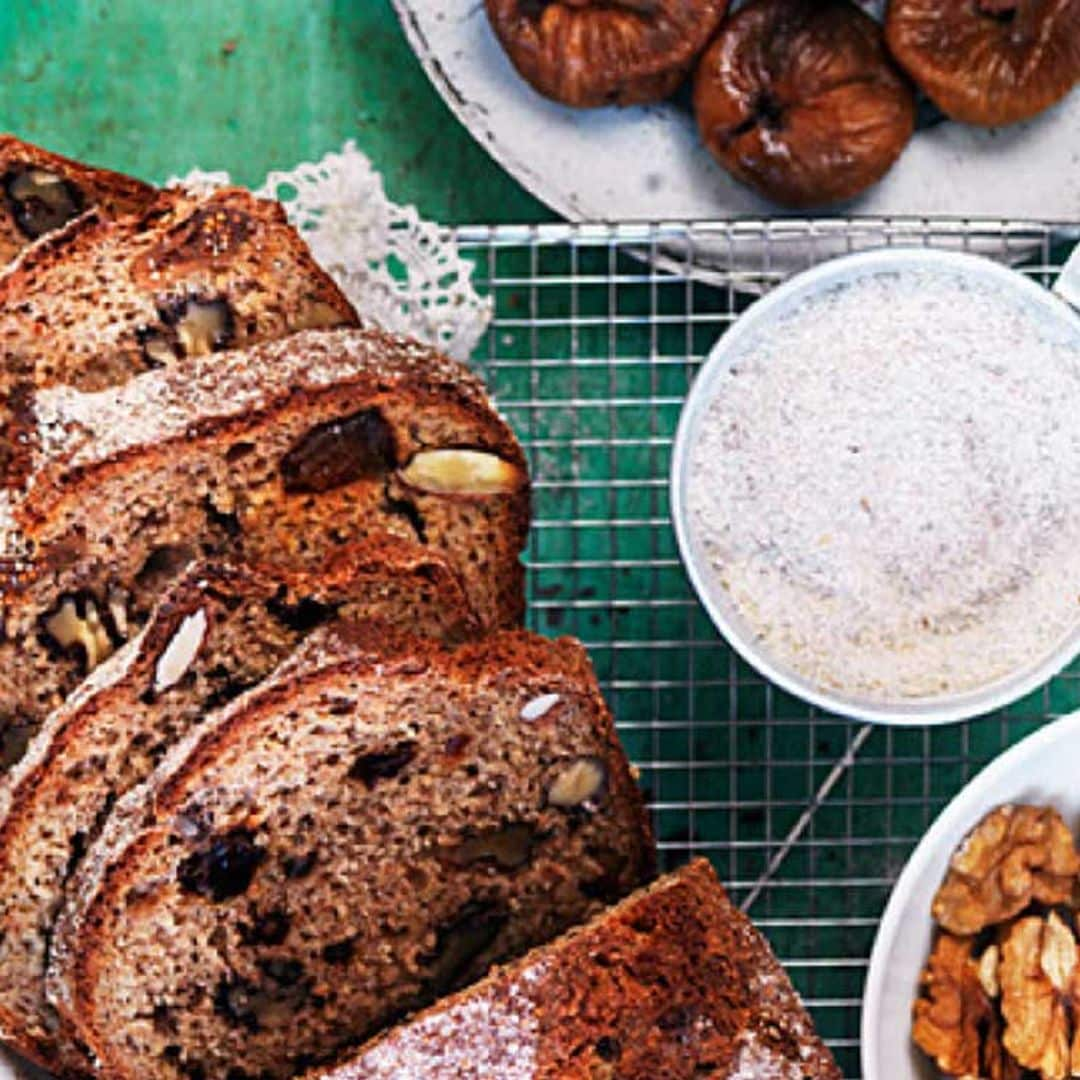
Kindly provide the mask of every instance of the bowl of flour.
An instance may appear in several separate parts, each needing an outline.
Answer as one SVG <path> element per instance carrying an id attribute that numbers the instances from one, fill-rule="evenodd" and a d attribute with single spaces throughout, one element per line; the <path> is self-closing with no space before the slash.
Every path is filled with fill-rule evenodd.
<path id="1" fill-rule="evenodd" d="M 722 337 L 696 380 L 683 412 L 673 454 L 672 506 L 680 548 L 693 584 L 719 630 L 744 658 L 776 684 L 829 711 L 866 720 L 910 724 L 950 722 L 992 711 L 1036 689 L 1080 653 L 1080 317 L 1062 300 L 1021 275 L 974 256 L 912 248 L 863 253 L 835 260 L 793 279 L 754 306 Z"/>

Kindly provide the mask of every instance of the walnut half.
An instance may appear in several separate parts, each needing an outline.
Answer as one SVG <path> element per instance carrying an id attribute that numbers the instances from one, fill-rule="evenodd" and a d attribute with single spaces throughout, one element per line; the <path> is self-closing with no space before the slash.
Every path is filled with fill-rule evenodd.
<path id="1" fill-rule="evenodd" d="M 85 673 L 91 672 L 114 652 L 115 645 L 93 597 L 81 594 L 64 596 L 55 609 L 43 616 L 41 624 L 48 638 L 63 650 L 73 650 L 82 655 Z"/>
<path id="2" fill-rule="evenodd" d="M 1055 911 L 1046 916 L 1031 916 L 1018 920 L 1008 933 L 1002 945 L 999 975 L 1002 996 L 1001 1009 L 1005 1024 L 1003 1045 L 1021 1067 L 1038 1071 L 1043 1080 L 1064 1080 L 1080 1072 L 1080 1034 L 1077 1030 L 1075 1003 L 1079 976 L 1077 946 L 1073 931 Z"/>
<path id="3" fill-rule="evenodd" d="M 943 933 L 938 936 L 927 966 L 920 979 L 920 995 L 913 1005 L 913 1037 L 917 1045 L 935 1061 L 941 1071 L 948 1076 L 982 1077 L 983 1050 L 981 1033 L 987 1028 L 994 1014 L 993 1004 L 981 985 L 977 963 L 972 956 L 972 940 Z"/>
<path id="4" fill-rule="evenodd" d="M 1005 805 L 994 810 L 975 827 L 952 858 L 948 872 L 932 903 L 932 914 L 940 925 L 955 935 L 971 935 L 1016 916 L 1034 901 L 1050 906 L 1071 900 L 1080 866 L 1072 833 L 1054 808 Z"/>

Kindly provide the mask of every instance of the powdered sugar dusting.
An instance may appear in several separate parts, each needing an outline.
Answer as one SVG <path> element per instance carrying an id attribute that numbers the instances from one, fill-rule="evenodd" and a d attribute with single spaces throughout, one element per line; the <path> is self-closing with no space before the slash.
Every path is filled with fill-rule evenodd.
<path id="1" fill-rule="evenodd" d="M 38 425 L 37 455 L 45 461 L 64 461 L 69 467 L 106 460 L 136 447 L 152 445 L 185 435 L 193 423 L 244 415 L 299 387 L 317 389 L 360 376 L 387 382 L 419 372 L 431 380 L 452 383 L 470 395 L 490 405 L 482 385 L 459 364 L 414 341 L 372 330 L 342 330 L 338 331 L 307 331 L 240 351 L 191 358 L 187 364 L 151 371 L 122 385 L 91 394 L 60 385 L 39 391 L 34 401 Z"/>
<path id="2" fill-rule="evenodd" d="M 931 697 L 974 689 L 1039 662 L 1080 628 L 1080 332 L 1031 312 L 996 285 L 968 282 L 949 270 L 883 273 L 818 296 L 773 323 L 745 346 L 719 382 L 692 453 L 688 499 L 693 536 L 710 561 L 712 575 L 773 656 L 819 685 L 880 700 Z"/>
<path id="3" fill-rule="evenodd" d="M 20 569 L 29 557 L 29 550 L 26 539 L 18 527 L 16 515 L 17 505 L 22 495 L 11 489 L 0 489 L 0 571 L 5 572 Z"/>
<path id="4" fill-rule="evenodd" d="M 539 1035 L 535 1006 L 527 988 L 543 974 L 539 964 L 520 972 L 505 992 L 491 986 L 467 994 L 448 1007 L 438 1009 L 398 1029 L 361 1056 L 332 1074 L 332 1080 L 400 1080 L 404 1077 L 465 1080 L 488 1080 L 493 1076 L 505 1080 L 531 1080 L 537 1075 Z"/>
<path id="5" fill-rule="evenodd" d="M 4 557 L 9 551 L 14 540 L 16 527 L 14 517 L 11 491 L 6 490 L 0 490 L 0 557 Z"/>
<path id="6" fill-rule="evenodd" d="M 807 1074 L 799 1063 L 791 1061 L 760 1041 L 753 1031 L 741 1035 L 739 1048 L 731 1070 L 727 1075 L 727 1080 L 803 1080 Z"/>

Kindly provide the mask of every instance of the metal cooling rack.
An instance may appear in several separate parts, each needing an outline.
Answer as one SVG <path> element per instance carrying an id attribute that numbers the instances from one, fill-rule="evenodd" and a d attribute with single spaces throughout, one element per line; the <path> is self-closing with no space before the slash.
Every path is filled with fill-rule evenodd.
<path id="1" fill-rule="evenodd" d="M 669 518 L 668 479 L 672 438 L 687 389 L 716 338 L 758 294 L 786 278 L 776 245 L 796 242 L 805 266 L 838 251 L 908 242 L 998 253 L 1049 287 L 1067 252 L 1065 228 L 1011 222 L 877 221 L 463 228 L 452 235 L 475 264 L 477 285 L 493 299 L 494 320 L 474 359 L 527 448 L 535 475 L 534 525 L 528 554 L 530 621 L 541 632 L 574 634 L 587 643 L 630 755 L 638 765 L 652 805 L 664 869 L 699 854 L 709 857 L 734 896 L 771 939 L 848 1077 L 859 1076 L 858 1027 L 863 983 L 875 929 L 895 877 L 939 810 L 984 763 L 1047 719 L 1080 707 L 1080 665 L 1006 711 L 963 725 L 917 731 L 873 728 L 826 715 L 765 682 L 720 640 L 684 576 Z M 737 256 L 739 271 L 726 279 L 695 269 L 704 250 Z"/>

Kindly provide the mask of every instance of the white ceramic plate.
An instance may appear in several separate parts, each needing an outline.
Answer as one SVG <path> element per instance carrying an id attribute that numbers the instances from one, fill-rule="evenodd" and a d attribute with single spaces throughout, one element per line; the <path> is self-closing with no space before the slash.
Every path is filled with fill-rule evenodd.
<path id="1" fill-rule="evenodd" d="M 690 111 L 675 103 L 624 109 L 574 110 L 549 101 L 532 90 L 515 72 L 490 28 L 482 0 L 393 0 L 408 38 L 432 82 L 475 139 L 531 193 L 570 221 L 650 221 L 778 216 L 779 210 L 730 178 L 702 148 Z M 949 216 L 1068 221 L 1080 211 L 1080 92 L 1074 92 L 1064 103 L 1029 122 L 999 130 L 978 129 L 948 122 L 918 133 L 895 168 L 879 185 L 854 202 L 830 212 L 877 216 Z M 865 0 L 864 7 L 881 10 L 882 0 Z"/>
<path id="2" fill-rule="evenodd" d="M 912 1043 L 910 1036 L 910 1011 L 917 992 L 919 974 L 929 953 L 932 935 L 930 902 L 945 873 L 950 856 L 967 833 L 991 809 L 1006 802 L 1054 805 L 1075 831 L 1080 822 L 1080 787 L 1076 782 L 1076 757 L 1080 744 L 1080 713 L 1075 713 L 1046 726 L 1011 748 L 977 775 L 945 809 L 914 851 L 894 888 L 884 914 L 873 949 L 864 997 L 861 1031 L 861 1059 L 864 1080 L 937 1080 L 938 1072 Z"/>

